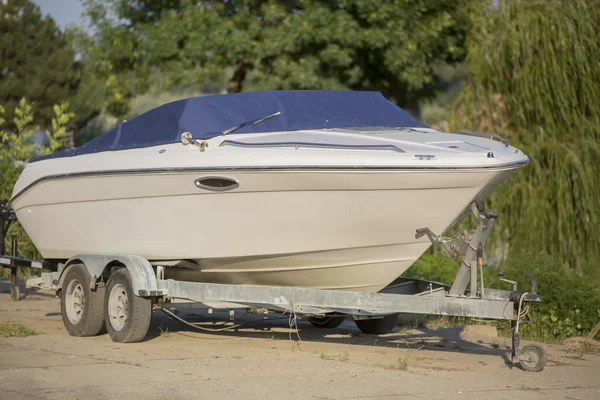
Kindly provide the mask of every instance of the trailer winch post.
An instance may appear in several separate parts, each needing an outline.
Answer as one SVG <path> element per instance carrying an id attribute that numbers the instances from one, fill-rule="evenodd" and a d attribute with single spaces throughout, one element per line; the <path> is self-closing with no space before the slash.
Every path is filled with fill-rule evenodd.
<path id="1" fill-rule="evenodd" d="M 470 282 L 470 288 L 469 297 L 473 298 L 477 296 L 478 276 L 477 278 L 480 251 L 479 248 L 483 248 L 490 235 L 497 216 L 495 212 L 486 208 L 483 202 L 479 201 L 474 201 L 470 207 L 472 212 L 477 220 L 478 224 L 472 239 L 461 262 L 459 270 L 450 290 L 449 294 L 453 296 L 463 296 Z"/>

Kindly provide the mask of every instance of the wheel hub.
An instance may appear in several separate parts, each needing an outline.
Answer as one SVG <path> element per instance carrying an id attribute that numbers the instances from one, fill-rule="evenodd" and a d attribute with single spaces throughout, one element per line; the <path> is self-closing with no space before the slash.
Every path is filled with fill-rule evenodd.
<path id="1" fill-rule="evenodd" d="M 79 280 L 73 279 L 69 284 L 65 296 L 65 305 L 67 317 L 72 324 L 75 325 L 79 323 L 83 315 L 85 304 L 85 297 L 82 284 Z"/>
<path id="2" fill-rule="evenodd" d="M 523 361 L 529 365 L 535 365 L 539 362 L 539 358 L 537 354 L 535 352 L 531 351 L 530 351 L 523 355 Z"/>
<path id="3" fill-rule="evenodd" d="M 127 324 L 129 304 L 127 292 L 125 288 L 122 284 L 116 284 L 112 289 L 109 295 L 108 308 L 109 319 L 113 328 L 118 331 L 122 330 L 126 323 Z"/>

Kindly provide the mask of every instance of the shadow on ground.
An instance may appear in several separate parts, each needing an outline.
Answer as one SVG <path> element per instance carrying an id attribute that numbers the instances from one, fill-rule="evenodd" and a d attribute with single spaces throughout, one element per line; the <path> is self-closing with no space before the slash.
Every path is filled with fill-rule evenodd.
<path id="1" fill-rule="evenodd" d="M 481 340 L 469 341 L 461 339 L 462 327 L 454 327 L 430 329 L 426 328 L 405 328 L 398 326 L 391 333 L 383 335 L 374 335 L 362 333 L 350 318 L 337 328 L 330 329 L 315 327 L 306 320 L 297 319 L 296 326 L 290 327 L 290 318 L 286 315 L 270 313 L 266 320 L 261 314 L 245 314 L 240 310 L 236 310 L 235 320 L 230 323 L 228 311 L 216 311 L 211 314 L 204 310 L 183 310 L 177 315 L 201 329 L 195 329 L 169 317 L 159 311 L 154 313 L 150 329 L 145 340 L 153 340 L 166 333 L 183 335 L 190 338 L 202 339 L 204 334 L 230 337 L 281 340 L 298 340 L 298 335 L 303 342 L 318 342 L 373 347 L 382 347 L 493 355 L 501 357 L 507 365 L 510 365 L 510 349 L 498 343 L 504 341 L 500 337 L 495 344 L 485 343 Z M 233 329 L 214 332 L 215 329 L 231 328 Z M 491 343 L 494 338 L 489 338 Z"/>

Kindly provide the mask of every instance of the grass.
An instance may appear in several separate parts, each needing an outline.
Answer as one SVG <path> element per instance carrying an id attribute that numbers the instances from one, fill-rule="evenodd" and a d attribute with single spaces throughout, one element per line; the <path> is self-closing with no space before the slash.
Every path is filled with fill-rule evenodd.
<path id="1" fill-rule="evenodd" d="M 586 353 L 600 353 L 600 347 L 597 346 L 587 342 L 583 342 L 580 344 L 580 348 L 581 352 Z"/>
<path id="2" fill-rule="evenodd" d="M 371 350 L 372 352 L 376 352 L 377 351 L 378 339 L 375 339 L 375 340 L 372 346 L 371 345 Z"/>
<path id="3" fill-rule="evenodd" d="M 389 369 L 394 370 L 408 371 L 408 358 L 406 357 L 399 357 L 397 361 L 395 363 L 391 363 L 389 367 Z"/>
<path id="4" fill-rule="evenodd" d="M 163 327 L 165 326 L 161 325 L 159 326 L 160 336 L 166 338 L 170 336 L 171 334 L 168 327 Z"/>
<path id="5" fill-rule="evenodd" d="M 529 387 L 525 385 L 522 385 L 520 388 L 521 391 L 530 391 L 539 392 L 540 389 L 535 387 Z"/>
<path id="6" fill-rule="evenodd" d="M 447 328 L 459 326 L 465 326 L 470 324 L 481 323 L 469 318 L 462 317 L 444 316 L 435 317 L 437 316 L 430 316 L 430 319 L 425 323 L 425 327 L 430 329 L 443 328 Z"/>
<path id="7" fill-rule="evenodd" d="M 328 360 L 336 360 L 340 362 L 346 362 L 349 360 L 349 356 L 348 352 L 341 353 L 335 356 L 331 356 L 327 355 L 325 351 L 318 352 L 320 351 L 316 350 L 317 349 L 313 350 L 313 354 L 319 354 L 319 358 L 321 359 Z"/>
<path id="8" fill-rule="evenodd" d="M 24 325 L 20 323 L 9 322 L 0 323 L 0 337 L 22 337 L 33 336 L 38 335 L 38 332 L 31 328 L 29 328 Z"/>
<path id="9" fill-rule="evenodd" d="M 584 354 L 600 354 L 600 346 L 595 345 L 584 341 L 585 342 L 578 342 L 574 344 L 575 348 L 569 348 L 568 351 L 570 353 L 578 353 L 577 359 L 578 358 L 582 358 Z"/>

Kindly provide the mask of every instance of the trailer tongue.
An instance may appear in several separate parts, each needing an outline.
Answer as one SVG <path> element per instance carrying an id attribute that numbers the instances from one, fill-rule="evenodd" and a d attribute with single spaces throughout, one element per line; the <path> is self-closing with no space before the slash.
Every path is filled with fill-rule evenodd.
<path id="1" fill-rule="evenodd" d="M 17 257 L 17 240 L 12 240 L 11 256 L 7 254 L 3 244 L 10 225 L 16 218 L 4 202 L 0 204 L 0 224 L 2 243 L 0 265 L 11 268 L 11 292 L 15 301 L 19 298 L 16 277 L 17 266 L 55 270 L 27 280 L 27 286 L 56 290 L 61 297 L 61 311 L 65 325 L 70 334 L 78 336 L 90 336 L 98 334 L 105 325 L 112 339 L 118 342 L 138 342 L 146 336 L 152 311 L 173 307 L 172 299 L 193 300 L 196 307 L 257 310 L 288 313 L 306 317 L 316 326 L 335 327 L 343 317 L 353 317 L 359 329 L 367 333 L 386 333 L 393 329 L 399 313 L 407 313 L 509 320 L 512 326 L 512 361 L 517 358 L 522 368 L 528 371 L 542 371 L 546 361 L 545 351 L 538 345 L 527 345 L 519 351 L 519 323 L 526 315 L 530 304 L 541 302 L 533 276 L 527 274 L 531 284 L 528 291 L 519 290 L 516 282 L 505 279 L 501 273 L 499 279 L 512 285 L 512 291 L 484 288 L 482 252 L 496 220 L 496 214 L 485 207 L 482 202 L 474 202 L 470 208 L 478 223 L 475 231 L 462 231 L 452 239 L 438 236 L 427 228 L 417 230 L 416 237 L 427 235 L 433 243 L 441 244 L 460 265 L 456 278 L 451 286 L 433 282 L 400 277 L 379 293 L 370 293 L 291 287 L 215 284 L 164 279 L 165 266 L 151 264 L 147 259 L 133 255 L 79 255 L 68 260 L 62 268 L 46 261 L 27 260 Z"/>

